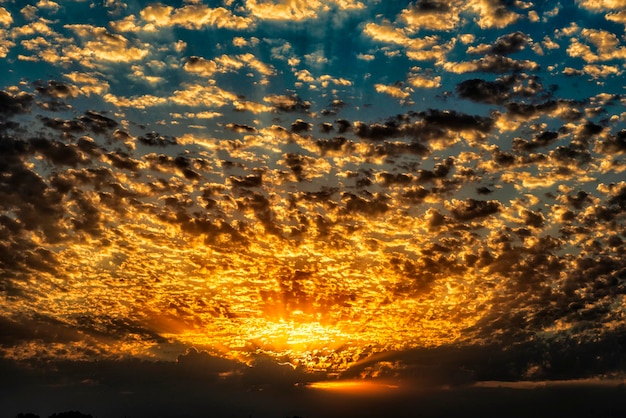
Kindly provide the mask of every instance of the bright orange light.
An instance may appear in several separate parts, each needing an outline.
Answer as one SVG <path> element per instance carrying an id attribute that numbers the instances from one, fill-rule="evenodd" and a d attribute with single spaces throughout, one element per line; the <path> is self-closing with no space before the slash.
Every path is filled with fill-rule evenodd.
<path id="1" fill-rule="evenodd" d="M 353 394 L 381 394 L 399 388 L 398 385 L 381 382 L 376 382 L 364 380 L 334 380 L 330 381 L 322 381 L 310 383 L 306 386 L 314 389 Z"/>

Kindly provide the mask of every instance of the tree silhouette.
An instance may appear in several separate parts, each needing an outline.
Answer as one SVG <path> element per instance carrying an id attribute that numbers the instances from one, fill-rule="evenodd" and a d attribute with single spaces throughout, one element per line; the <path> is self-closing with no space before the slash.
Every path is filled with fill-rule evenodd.
<path id="1" fill-rule="evenodd" d="M 40 418 L 39 415 L 33 414 L 35 413 L 20 413 L 15 417 L 18 418 Z"/>
<path id="2" fill-rule="evenodd" d="M 84 414 L 78 411 L 67 411 L 65 412 L 55 413 L 49 416 L 49 418 L 92 418 L 92 416 L 88 414 Z"/>

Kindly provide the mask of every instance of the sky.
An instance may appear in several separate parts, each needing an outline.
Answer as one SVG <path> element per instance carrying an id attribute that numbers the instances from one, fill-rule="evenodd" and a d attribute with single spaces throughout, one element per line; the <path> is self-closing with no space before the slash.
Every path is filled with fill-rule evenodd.
<path id="1" fill-rule="evenodd" d="M 146 2 L 113 0 L 0 0 L 0 313 L 0 415 L 32 412 L 42 415 L 79 408 L 100 418 L 127 416 L 270 416 L 416 416 L 448 416 L 471 410 L 498 417 L 504 407 L 522 416 L 568 411 L 571 416 L 622 413 L 626 364 L 625 154 L 626 150 L 626 2 L 622 0 L 531 1 L 497 0 L 419 0 L 412 2 L 373 0 L 247 0 Z"/>

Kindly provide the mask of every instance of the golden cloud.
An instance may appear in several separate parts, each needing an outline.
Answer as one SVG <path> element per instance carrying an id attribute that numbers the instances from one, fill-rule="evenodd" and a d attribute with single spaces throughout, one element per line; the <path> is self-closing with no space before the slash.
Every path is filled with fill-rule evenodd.
<path id="1" fill-rule="evenodd" d="M 4 7 L 0 7 L 0 24 L 6 27 L 10 26 L 13 22 L 13 19 L 11 15 Z"/>
<path id="2" fill-rule="evenodd" d="M 187 5 L 177 9 L 170 6 L 166 6 L 158 4 L 146 7 L 140 12 L 140 16 L 146 21 L 158 27 L 171 26 L 180 26 L 190 29 L 199 29 L 205 26 L 230 29 L 245 29 L 250 27 L 254 22 L 249 18 L 235 15 L 230 11 L 222 7 L 214 8 L 210 8 L 205 5 Z"/>

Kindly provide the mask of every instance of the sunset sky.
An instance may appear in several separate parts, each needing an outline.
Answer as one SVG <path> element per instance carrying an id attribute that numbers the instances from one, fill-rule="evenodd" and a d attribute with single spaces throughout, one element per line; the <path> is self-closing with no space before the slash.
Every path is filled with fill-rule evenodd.
<path id="1" fill-rule="evenodd" d="M 365 411 L 344 400 L 369 399 L 373 416 L 393 405 L 396 416 L 415 416 L 415 390 L 426 404 L 422 416 L 445 416 L 441 405 L 482 408 L 506 388 L 513 404 L 529 405 L 527 388 L 590 388 L 612 409 L 613 394 L 623 399 L 626 374 L 626 158 L 626 1 L 419 0 L 414 2 L 375 0 L 193 0 L 156 3 L 127 0 L 0 0 L 0 387 L 0 415 L 34 412 L 41 415 L 78 408 L 99 418 L 222 414 L 226 416 L 348 416 Z M 461 394 L 449 404 L 442 391 Z"/>

